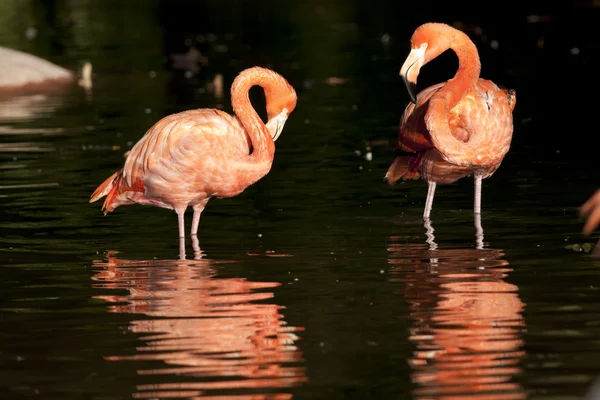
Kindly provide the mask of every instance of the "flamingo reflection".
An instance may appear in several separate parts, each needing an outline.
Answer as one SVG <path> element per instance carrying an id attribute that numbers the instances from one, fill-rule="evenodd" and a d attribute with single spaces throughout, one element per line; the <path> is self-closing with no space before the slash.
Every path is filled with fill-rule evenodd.
<path id="1" fill-rule="evenodd" d="M 519 361 L 524 356 L 522 334 L 525 324 L 522 314 L 524 306 L 518 295 L 518 286 L 503 281 L 511 270 L 501 249 L 483 248 L 483 229 L 476 223 L 476 248 L 441 249 L 435 241 L 434 230 L 430 220 L 425 220 L 427 244 L 409 244 L 405 238 L 398 236 L 389 236 L 389 263 L 392 267 L 390 280 L 403 284 L 400 292 L 409 304 L 412 323 L 409 338 L 416 348 L 409 361 L 413 369 L 412 379 L 415 384 L 414 396 L 418 399 L 444 398 L 493 399 L 522 399 L 526 397 L 523 389 L 514 379 L 520 372 Z"/>
<path id="2" fill-rule="evenodd" d="M 141 334 L 144 345 L 136 348 L 136 355 L 114 355 L 105 358 L 114 361 L 136 360 L 141 361 L 162 361 L 162 366 L 138 370 L 138 374 L 150 378 L 152 383 L 138 385 L 134 398 L 193 398 L 209 394 L 215 398 L 289 399 L 292 395 L 281 390 L 299 385 L 306 380 L 301 354 L 295 343 L 298 339 L 296 333 L 303 328 L 287 326 L 280 311 L 282 307 L 267 301 L 275 296 L 267 290 L 280 285 L 274 282 L 250 282 L 242 278 L 219 278 L 216 272 L 219 263 L 205 258 L 194 242 L 196 260 L 145 260 L 135 261 L 116 258 L 115 252 L 108 252 L 106 260 L 94 262 L 95 271 L 93 287 L 104 290 L 126 290 L 127 294 L 95 296 L 109 303 L 109 312 L 143 314 L 147 317 L 132 321 L 128 329 Z"/>

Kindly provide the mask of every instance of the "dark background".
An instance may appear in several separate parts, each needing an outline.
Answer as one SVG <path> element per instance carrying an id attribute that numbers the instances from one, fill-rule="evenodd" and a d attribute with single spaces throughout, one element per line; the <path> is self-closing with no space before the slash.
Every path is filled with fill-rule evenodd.
<path id="1" fill-rule="evenodd" d="M 408 337 L 448 315 L 436 308 L 452 283 L 501 283 L 523 304 L 524 310 L 513 310 L 512 338 L 522 342 L 508 358 L 518 364 L 518 373 L 491 371 L 520 386 L 513 392 L 532 394 L 532 398 L 579 398 L 599 373 L 598 267 L 586 254 L 566 249 L 567 245 L 596 242 L 597 236 L 583 239 L 577 209 L 598 187 L 597 73 L 599 69 L 598 2 L 548 2 L 348 1 L 82 1 L 0 0 L 0 45 L 30 52 L 78 72 L 86 59 L 93 64 L 93 88 L 89 93 L 78 87 L 61 97 L 0 99 L 0 310 L 0 363 L 0 388 L 15 399 L 40 394 L 45 398 L 131 398 L 138 384 L 200 380 L 183 376 L 139 376 L 138 369 L 166 367 L 159 361 L 106 361 L 107 356 L 133 354 L 148 341 L 128 328 L 153 316 L 125 312 L 115 313 L 98 295 L 119 296 L 124 306 L 140 304 L 134 293 L 143 283 L 127 274 L 147 273 L 143 267 L 131 267 L 110 287 L 93 279 L 106 250 L 116 250 L 124 260 L 174 260 L 178 252 L 176 216 L 172 211 L 140 206 L 122 207 L 104 218 L 99 203 L 87 204 L 92 190 L 123 164 L 123 153 L 153 124 L 167 114 L 193 108 L 216 107 L 231 111 L 227 89 L 240 70 L 255 64 L 274 68 L 291 82 L 298 92 L 298 105 L 286 124 L 270 174 L 236 198 L 211 201 L 203 215 L 198 237 L 209 260 L 234 261 L 183 279 L 168 261 L 151 269 L 153 287 L 196 288 L 210 279 L 274 283 L 268 304 L 279 306 L 287 325 L 300 328 L 297 343 L 309 381 L 297 388 L 271 387 L 269 391 L 292 392 L 296 398 L 408 398 L 416 385 L 414 375 L 420 371 L 406 362 L 419 349 Z M 483 77 L 517 91 L 513 143 L 500 169 L 483 183 L 483 219 L 486 247 L 483 258 L 473 247 L 472 179 L 438 188 L 432 213 L 439 253 L 431 252 L 421 217 L 427 185 L 419 180 L 390 188 L 382 179 L 392 159 L 400 116 L 409 99 L 398 73 L 409 50 L 409 40 L 417 25 L 432 21 L 446 22 L 466 31 L 480 50 Z M 448 52 L 421 69 L 418 90 L 452 77 L 457 58 Z M 173 62 L 173 55 L 186 53 L 193 45 L 207 61 L 184 69 Z M 208 86 L 219 73 L 224 79 L 224 95 L 218 99 Z M 259 88 L 251 93 L 258 112 L 265 113 Z M 155 309 L 161 311 L 160 297 L 182 292 L 157 291 Z M 371 162 L 363 158 L 369 143 L 374 154 Z M 266 257 L 267 249 L 292 257 Z"/>

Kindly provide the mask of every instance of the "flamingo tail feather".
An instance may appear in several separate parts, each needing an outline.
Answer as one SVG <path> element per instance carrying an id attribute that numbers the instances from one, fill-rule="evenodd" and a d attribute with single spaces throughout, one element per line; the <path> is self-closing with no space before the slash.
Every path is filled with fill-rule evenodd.
<path id="1" fill-rule="evenodd" d="M 121 191 L 121 182 L 123 178 L 123 170 L 120 170 L 112 175 L 101 184 L 98 187 L 92 194 L 89 202 L 91 203 L 96 201 L 105 196 L 107 196 L 104 202 L 102 209 L 105 215 L 117 207 L 113 207 L 112 204 L 115 198 Z"/>

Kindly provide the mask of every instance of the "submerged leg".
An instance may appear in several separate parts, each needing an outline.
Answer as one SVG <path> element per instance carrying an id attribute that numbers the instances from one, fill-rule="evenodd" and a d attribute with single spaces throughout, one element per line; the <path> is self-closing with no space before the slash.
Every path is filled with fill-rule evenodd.
<path id="1" fill-rule="evenodd" d="M 184 219 L 185 209 L 187 208 L 176 208 L 175 211 L 176 212 L 178 216 L 179 236 L 181 238 L 185 238 Z"/>
<path id="2" fill-rule="evenodd" d="M 198 239 L 197 235 L 191 235 L 194 254 L 194 258 L 195 260 L 199 260 L 203 258 L 203 253 L 199 245 L 199 239 Z"/>
<path id="3" fill-rule="evenodd" d="M 474 180 L 475 178 L 475 186 L 474 191 L 475 189 L 474 198 L 474 214 L 481 214 L 481 195 L 482 177 L 479 175 L 475 175 Z"/>
<path id="4" fill-rule="evenodd" d="M 476 213 L 474 217 L 474 222 L 476 230 L 476 248 L 479 249 L 483 249 L 484 247 L 484 233 L 481 222 L 481 215 L 477 213 Z"/>
<path id="5" fill-rule="evenodd" d="M 432 204 L 435 192 L 436 187 L 436 183 L 434 182 L 429 181 L 428 184 L 429 184 L 427 197 L 423 217 L 428 219 L 432 208 Z"/>
<path id="6" fill-rule="evenodd" d="M 201 214 L 205 207 L 208 201 L 208 198 L 200 203 L 197 204 L 193 206 L 194 213 L 193 214 L 193 218 L 191 230 L 191 235 L 197 235 L 198 228 Z"/>
<path id="7" fill-rule="evenodd" d="M 435 241 L 434 229 L 429 218 L 424 218 L 424 224 L 426 231 L 426 237 L 427 237 L 426 241 L 429 245 L 429 250 L 435 250 L 439 247 Z"/>
<path id="8" fill-rule="evenodd" d="M 186 258 L 185 239 L 184 237 L 180 237 L 179 240 L 179 259 L 181 260 L 185 260 Z"/>

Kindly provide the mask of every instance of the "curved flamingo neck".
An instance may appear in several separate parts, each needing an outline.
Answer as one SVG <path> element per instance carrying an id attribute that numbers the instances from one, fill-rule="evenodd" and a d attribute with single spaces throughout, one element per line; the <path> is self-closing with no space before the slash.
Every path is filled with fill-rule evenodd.
<path id="1" fill-rule="evenodd" d="M 448 34 L 448 44 L 444 50 L 451 49 L 456 53 L 459 64 L 457 71 L 454 77 L 448 81 L 435 96 L 446 97 L 446 106 L 448 111 L 458 104 L 466 94 L 477 82 L 480 76 L 481 66 L 477 48 L 467 35 L 461 31 L 448 27 L 453 31 Z"/>
<path id="2" fill-rule="evenodd" d="M 459 66 L 455 76 L 451 79 L 435 94 L 431 97 L 425 119 L 426 125 L 433 143 L 445 160 L 456 165 L 468 166 L 483 165 L 490 162 L 479 157 L 479 148 L 482 144 L 483 135 L 473 135 L 465 142 L 454 137 L 450 123 L 452 110 L 478 82 L 481 68 L 477 48 L 467 35 L 456 29 L 446 26 L 441 33 L 446 44 L 441 50 L 452 49 L 457 55 L 459 62 Z M 498 149 L 497 155 L 502 154 L 502 149 Z M 498 146 L 504 146 L 498 142 Z"/>
<path id="3" fill-rule="evenodd" d="M 251 140 L 252 144 L 253 150 L 249 157 L 250 161 L 255 162 L 268 162 L 269 168 L 274 156 L 275 146 L 273 140 L 264 123 L 258 115 L 251 103 L 249 97 L 249 91 L 252 87 L 257 85 L 262 87 L 267 94 L 276 88 L 278 81 L 272 72 L 262 68 L 256 67 L 241 72 L 235 79 L 231 88 L 231 101 L 234 112 Z"/>

